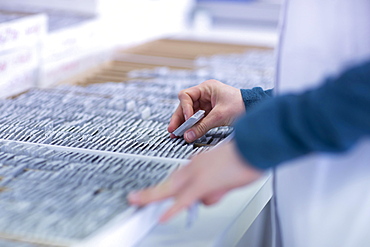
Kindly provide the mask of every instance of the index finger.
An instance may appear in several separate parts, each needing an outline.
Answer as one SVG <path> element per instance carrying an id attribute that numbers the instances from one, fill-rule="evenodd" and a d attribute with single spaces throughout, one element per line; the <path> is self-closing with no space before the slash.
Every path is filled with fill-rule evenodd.
<path id="1" fill-rule="evenodd" d="M 180 99 L 180 105 L 182 108 L 182 112 L 184 113 L 184 117 L 186 121 L 187 120 L 194 114 L 194 102 L 200 99 L 200 92 L 196 87 L 192 87 L 181 91 L 178 95 L 179 101 Z"/>
<path id="2" fill-rule="evenodd" d="M 200 99 L 201 94 L 200 90 L 196 87 L 192 87 L 181 91 L 179 92 L 178 97 L 180 101 L 179 105 L 172 116 L 168 127 L 168 131 L 171 133 L 177 129 L 182 123 L 191 117 L 194 113 L 194 102 Z"/>
<path id="3" fill-rule="evenodd" d="M 171 197 L 175 195 L 188 183 L 189 173 L 188 169 L 186 167 L 182 167 L 171 174 L 169 178 L 163 182 L 153 187 L 141 190 L 136 192 L 132 192 L 128 195 L 128 199 L 131 204 L 140 205 L 145 205 L 149 203 L 165 199 Z"/>
<path id="4" fill-rule="evenodd" d="M 179 104 L 172 116 L 170 120 L 170 122 L 167 129 L 169 133 L 171 133 L 177 129 L 185 120 L 181 105 Z"/>

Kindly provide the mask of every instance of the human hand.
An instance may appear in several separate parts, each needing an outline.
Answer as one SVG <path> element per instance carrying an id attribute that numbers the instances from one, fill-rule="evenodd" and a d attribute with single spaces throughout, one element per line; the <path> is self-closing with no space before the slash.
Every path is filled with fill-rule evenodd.
<path id="1" fill-rule="evenodd" d="M 175 201 L 171 208 L 166 211 L 160 219 L 160 222 L 165 222 L 173 216 L 183 210 L 189 207 L 196 201 L 201 201 L 206 205 L 210 205 L 217 202 L 229 191 L 233 189 L 250 183 L 256 180 L 262 176 L 263 172 L 254 168 L 248 164 L 241 158 L 237 152 L 234 142 L 231 141 L 193 158 L 189 164 L 174 172 L 165 182 L 160 184 L 155 187 L 129 194 L 128 199 L 131 204 L 141 206 L 170 197 L 174 197 Z"/>
<path id="2" fill-rule="evenodd" d="M 216 80 L 208 80 L 198 85 L 181 91 L 180 90 L 178 96 L 180 103 L 172 116 L 167 130 L 171 133 L 177 129 L 181 124 L 192 116 L 197 110 L 205 110 L 206 116 L 195 125 L 184 133 L 184 138 L 187 142 L 191 142 L 204 135 L 209 129 L 220 126 L 231 125 L 237 117 L 243 113 L 245 109 L 240 90 L 238 89 L 222 83 Z M 171 138 L 175 138 L 175 135 L 171 134 Z"/>

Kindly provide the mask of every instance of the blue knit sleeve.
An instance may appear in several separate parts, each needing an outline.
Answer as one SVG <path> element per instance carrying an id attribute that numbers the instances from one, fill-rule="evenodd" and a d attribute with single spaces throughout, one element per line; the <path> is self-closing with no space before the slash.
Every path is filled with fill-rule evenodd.
<path id="1" fill-rule="evenodd" d="M 265 91 L 260 87 L 255 87 L 251 89 L 241 89 L 241 93 L 245 107 L 248 110 L 252 107 L 256 105 L 263 100 L 268 98 L 272 97 L 273 91 L 272 89 L 267 90 Z"/>
<path id="2" fill-rule="evenodd" d="M 345 72 L 337 78 L 329 78 L 322 86 L 298 95 L 285 95 L 272 98 L 264 101 L 254 107 L 237 121 L 235 125 L 235 138 L 240 154 L 254 166 L 261 169 L 271 168 L 285 161 L 291 160 L 313 152 L 341 152 L 349 149 L 361 138 L 370 135 L 370 61 Z"/>

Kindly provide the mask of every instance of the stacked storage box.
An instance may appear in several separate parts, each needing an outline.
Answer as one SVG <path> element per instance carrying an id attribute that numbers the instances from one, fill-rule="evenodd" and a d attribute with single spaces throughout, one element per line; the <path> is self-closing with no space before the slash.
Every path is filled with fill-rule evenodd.
<path id="1" fill-rule="evenodd" d="M 66 79 L 94 66 L 103 62 L 104 60 L 109 58 L 109 46 L 103 44 L 101 21 L 97 16 L 93 15 L 69 11 L 64 11 L 46 8 L 18 5 L 13 3 L 12 5 L 6 4 L 0 5 L 0 9 L 4 9 L 8 11 L 26 12 L 38 14 L 43 13 L 47 18 L 47 31 L 42 40 L 38 55 L 40 56 L 40 66 L 37 86 L 42 87 L 46 87 Z"/>
<path id="2" fill-rule="evenodd" d="M 46 16 L 42 14 L 37 14 L 23 13 L 8 11 L 0 11 L 0 97 L 3 98 L 20 93 L 35 86 L 37 81 L 37 77 L 40 60 L 40 56 L 41 42 L 45 35 L 46 31 Z"/>
<path id="3" fill-rule="evenodd" d="M 44 0 L 13 0 L 11 4 L 20 6 L 23 8 L 39 8 L 77 12 L 82 14 L 93 15 L 97 16 L 104 27 L 101 31 L 103 36 L 109 39 L 109 43 L 115 45 L 132 45 L 141 42 L 182 31 L 186 28 L 189 14 L 193 7 L 195 0 L 179 0 L 175 1 L 169 0 L 137 0 L 133 1 L 129 0 L 123 0 L 119 1 L 111 0 L 81 0 L 77 1 L 71 0 L 56 0 L 52 1 Z M 0 0 L 0 4 L 9 4 L 8 0 Z"/>
<path id="4" fill-rule="evenodd" d="M 37 86 L 46 87 L 65 80 L 106 61 L 109 57 L 111 50 L 118 46 L 129 46 L 172 33 L 179 32 L 185 28 L 187 17 L 192 5 L 193 0 L 183 0 L 175 2 L 168 0 L 153 1 L 149 0 L 127 1 L 111 1 L 85 0 L 76 2 L 69 0 L 46 1 L 38 0 L 27 1 L 17 0 L 11 2 L 0 0 L 0 8 L 8 12 L 21 12 L 20 17 L 27 12 L 37 16 L 41 13 L 46 14 L 47 22 L 43 27 L 43 34 L 47 30 L 42 40 L 41 50 L 36 50 L 34 55 L 40 56 L 39 73 Z M 16 42 L 8 40 L 10 45 L 16 46 Z M 3 44 L 0 50 L 8 49 Z M 31 39 L 27 38 L 27 44 L 31 44 Z M 22 89 L 16 86 L 18 92 Z M 32 64 L 28 62 L 28 67 Z M 45 15 L 43 21 L 45 22 Z"/>
<path id="5" fill-rule="evenodd" d="M 71 12 L 50 10 L 43 10 L 48 16 L 48 33 L 43 41 L 42 56 L 42 63 L 40 73 L 39 87 L 46 87 L 57 83 L 97 65 L 109 59 L 110 49 L 110 45 L 104 44 L 100 19 L 94 16 Z"/>

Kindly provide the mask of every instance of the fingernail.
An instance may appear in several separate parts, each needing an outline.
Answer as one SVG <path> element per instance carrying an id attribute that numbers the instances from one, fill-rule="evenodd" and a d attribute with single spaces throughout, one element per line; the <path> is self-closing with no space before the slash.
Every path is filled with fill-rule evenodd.
<path id="1" fill-rule="evenodd" d="M 185 133 L 185 139 L 189 141 L 190 142 L 195 140 L 196 139 L 196 135 L 195 135 L 194 131 L 189 131 Z"/>
<path id="2" fill-rule="evenodd" d="M 185 121 L 189 119 L 188 118 L 186 114 L 184 114 Z"/>
<path id="3" fill-rule="evenodd" d="M 130 192 L 127 197 L 130 202 L 135 203 L 140 201 L 140 197 L 139 193 L 135 192 Z"/>

